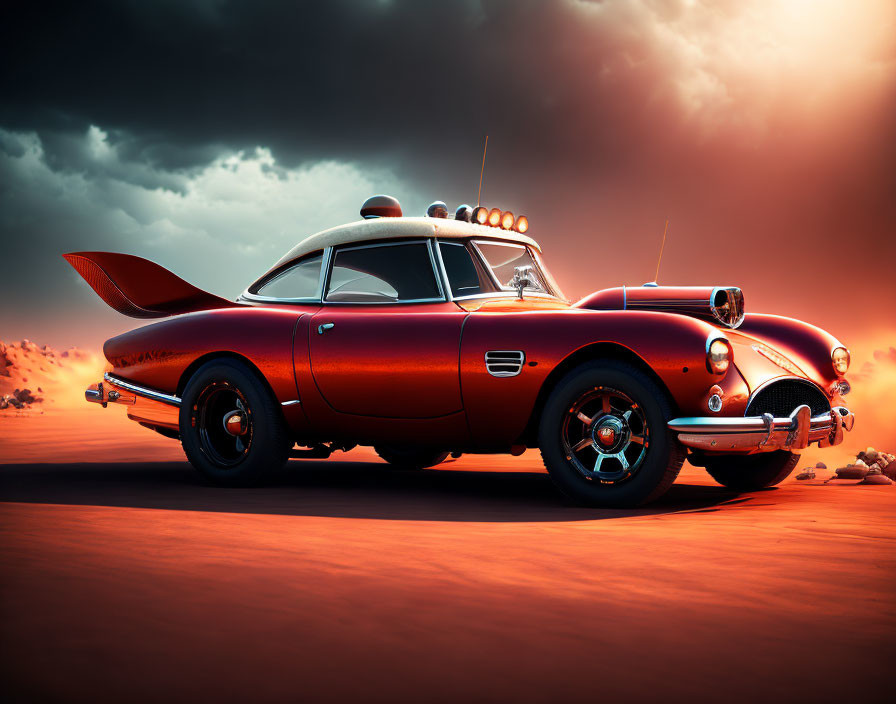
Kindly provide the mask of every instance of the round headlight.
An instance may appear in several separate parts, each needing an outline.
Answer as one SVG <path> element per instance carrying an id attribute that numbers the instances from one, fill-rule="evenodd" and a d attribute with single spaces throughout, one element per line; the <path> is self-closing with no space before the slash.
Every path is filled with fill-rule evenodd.
<path id="1" fill-rule="evenodd" d="M 838 375 L 844 375 L 848 370 L 850 362 L 850 355 L 847 349 L 841 347 L 833 349 L 832 356 L 832 364 L 835 371 Z"/>
<path id="2" fill-rule="evenodd" d="M 498 227 L 500 223 L 501 219 L 502 213 L 499 208 L 492 208 L 488 215 L 488 225 L 494 227 Z"/>
<path id="3" fill-rule="evenodd" d="M 528 220 L 526 216 L 522 215 L 517 218 L 517 219 L 515 228 L 517 232 L 524 234 L 528 230 L 529 226 Z"/>
<path id="4" fill-rule="evenodd" d="M 716 338 L 710 343 L 707 355 L 707 366 L 710 372 L 717 374 L 725 374 L 728 369 L 731 357 L 731 348 L 729 343 L 725 340 L 721 338 Z"/>
<path id="5" fill-rule="evenodd" d="M 489 212 L 487 208 L 482 206 L 478 206 L 473 210 L 471 218 L 473 223 L 481 225 L 485 225 L 488 219 L 488 214 Z"/>
<path id="6" fill-rule="evenodd" d="M 502 214 L 501 221 L 500 225 L 502 229 L 509 230 L 513 227 L 514 223 L 514 216 L 512 212 L 508 211 Z"/>

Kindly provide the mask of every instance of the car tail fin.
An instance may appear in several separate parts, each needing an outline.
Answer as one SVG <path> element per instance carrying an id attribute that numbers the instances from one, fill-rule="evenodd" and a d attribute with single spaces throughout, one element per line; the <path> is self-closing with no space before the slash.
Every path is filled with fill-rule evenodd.
<path id="1" fill-rule="evenodd" d="M 233 307 L 240 305 L 196 288 L 166 269 L 148 260 L 127 254 L 104 252 L 74 252 L 62 255 L 105 302 L 116 311 L 133 318 L 157 318 L 195 311 Z"/>

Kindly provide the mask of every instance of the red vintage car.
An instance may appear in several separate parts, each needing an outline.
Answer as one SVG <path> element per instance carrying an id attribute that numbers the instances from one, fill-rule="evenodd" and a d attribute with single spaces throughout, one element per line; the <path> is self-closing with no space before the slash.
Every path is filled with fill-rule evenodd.
<path id="1" fill-rule="evenodd" d="M 460 207 L 452 219 L 443 203 L 433 204 L 425 217 L 403 217 L 396 200 L 380 195 L 365 202 L 363 220 L 314 234 L 295 246 L 234 302 L 203 292 L 150 261 L 123 254 L 82 252 L 64 255 L 109 306 L 135 318 L 166 318 L 106 341 L 104 351 L 112 369 L 86 391 L 88 402 L 123 404 L 132 420 L 181 442 L 189 461 L 208 478 L 226 484 L 255 483 L 293 457 L 326 457 L 335 451 L 370 444 L 384 460 L 403 468 L 433 467 L 453 453 L 518 453 L 537 446 L 556 485 L 577 503 L 632 507 L 655 499 L 671 486 L 686 458 L 727 487 L 748 491 L 779 483 L 794 469 L 801 448 L 839 444 L 855 419 L 844 403 L 849 352 L 835 337 L 811 325 L 781 316 L 745 313 L 743 292 L 735 286 L 626 286 L 599 291 L 572 304 L 566 300 L 545 266 L 538 243 L 525 234 L 529 222 L 496 209 Z"/>

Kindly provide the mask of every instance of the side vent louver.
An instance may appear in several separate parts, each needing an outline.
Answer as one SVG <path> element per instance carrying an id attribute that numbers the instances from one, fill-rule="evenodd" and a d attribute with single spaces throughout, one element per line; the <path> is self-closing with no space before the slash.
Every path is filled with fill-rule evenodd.
<path id="1" fill-rule="evenodd" d="M 498 350 L 485 352 L 485 361 L 488 372 L 495 377 L 511 377 L 520 374 L 525 361 L 525 355 L 523 351 L 515 350 Z"/>

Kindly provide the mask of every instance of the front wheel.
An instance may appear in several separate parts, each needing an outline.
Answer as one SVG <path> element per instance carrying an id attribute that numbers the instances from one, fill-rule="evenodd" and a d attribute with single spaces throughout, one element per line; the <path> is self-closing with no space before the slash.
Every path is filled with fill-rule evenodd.
<path id="1" fill-rule="evenodd" d="M 285 464 L 292 444 L 279 408 L 270 391 L 247 366 L 235 360 L 220 359 L 211 361 L 200 368 L 188 382 L 181 404 L 179 422 L 183 448 L 191 464 L 205 476 L 216 483 L 228 485 L 255 484 Z"/>
<path id="2" fill-rule="evenodd" d="M 608 360 L 584 364 L 573 370 L 560 381 L 549 397 L 542 413 L 539 428 L 539 445 L 548 472 L 561 491 L 573 500 L 586 505 L 619 507 L 638 506 L 658 498 L 672 485 L 680 470 L 687 453 L 667 426 L 672 410 L 663 390 L 646 374 L 622 362 Z"/>
<path id="3" fill-rule="evenodd" d="M 749 455 L 714 456 L 705 458 L 705 467 L 714 480 L 724 486 L 739 491 L 753 491 L 779 484 L 795 469 L 799 459 L 799 454 L 786 451 L 771 452 Z"/>

